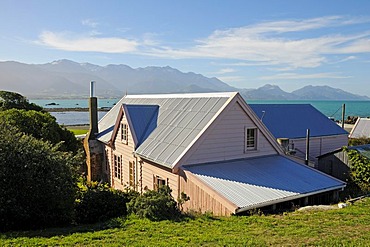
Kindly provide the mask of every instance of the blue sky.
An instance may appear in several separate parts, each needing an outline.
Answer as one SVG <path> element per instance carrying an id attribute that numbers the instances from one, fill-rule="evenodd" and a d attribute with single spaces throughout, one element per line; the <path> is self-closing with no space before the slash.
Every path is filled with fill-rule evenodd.
<path id="1" fill-rule="evenodd" d="M 100 65 L 115 64 L 125 64 L 134 68 L 150 66 L 170 66 L 185 72 L 191 71 L 210 77 L 216 77 L 233 86 L 241 88 L 256 88 L 268 83 L 277 85 L 289 92 L 307 85 L 327 85 L 370 97 L 370 1 L 366 0 L 349 1 L 335 0 L 286 1 L 282 0 L 237 1 L 201 0 L 174 1 L 160 0 L 140 1 L 110 0 L 104 1 L 54 0 L 0 0 L 0 61 L 17 61 L 27 63 L 46 63 L 61 59 L 69 59 L 78 62 L 87 62 Z"/>

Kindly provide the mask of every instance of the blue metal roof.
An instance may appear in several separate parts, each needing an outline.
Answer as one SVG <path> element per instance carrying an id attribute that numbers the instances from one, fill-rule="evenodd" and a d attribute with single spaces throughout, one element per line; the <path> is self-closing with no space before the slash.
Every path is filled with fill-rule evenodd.
<path id="1" fill-rule="evenodd" d="M 345 183 L 309 167 L 295 162 L 282 156 L 276 155 L 265 157 L 222 162 L 191 166 L 185 166 L 184 169 L 189 171 L 214 190 L 241 209 L 238 210 L 256 208 L 271 205 L 277 203 L 324 192 L 339 189 L 345 187 Z"/>
<path id="2" fill-rule="evenodd" d="M 142 143 L 150 134 L 157 126 L 159 107 L 158 105 L 124 105 L 127 115 L 127 117 L 132 124 L 131 127 L 131 131 L 133 131 L 137 139 L 137 146 L 141 145 Z"/>
<path id="3" fill-rule="evenodd" d="M 313 137 L 337 135 L 348 135 L 348 132 L 339 127 L 336 123 L 331 120 L 311 105 L 309 104 L 249 104 L 249 105 L 270 131 L 276 138 L 304 138 L 306 135 L 306 130 L 310 128 L 310 136 Z"/>

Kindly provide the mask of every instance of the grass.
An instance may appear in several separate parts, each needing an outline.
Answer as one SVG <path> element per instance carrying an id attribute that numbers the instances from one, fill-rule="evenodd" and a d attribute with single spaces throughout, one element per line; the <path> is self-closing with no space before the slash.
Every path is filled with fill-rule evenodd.
<path id="1" fill-rule="evenodd" d="M 75 135 L 79 135 L 86 134 L 88 132 L 89 126 L 84 125 L 80 126 L 67 126 L 65 127 Z"/>
<path id="2" fill-rule="evenodd" d="M 293 212 L 280 215 L 259 216 L 221 217 L 200 216 L 193 219 L 188 218 L 179 222 L 164 221 L 158 222 L 152 222 L 148 220 L 138 219 L 132 216 L 126 219 L 115 219 L 103 224 L 89 225 L 74 227 L 49 229 L 41 231 L 13 232 L 0 235 L 0 246 L 127 246 L 271 246 L 369 246 L 370 240 L 370 197 L 346 208 L 327 211 Z"/>

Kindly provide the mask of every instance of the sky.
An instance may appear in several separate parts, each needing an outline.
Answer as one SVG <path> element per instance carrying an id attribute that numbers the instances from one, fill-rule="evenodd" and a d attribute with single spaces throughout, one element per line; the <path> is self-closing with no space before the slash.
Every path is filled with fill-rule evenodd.
<path id="1" fill-rule="evenodd" d="M 134 68 L 150 66 L 169 66 L 184 72 L 194 72 L 209 77 L 216 77 L 232 86 L 239 88 L 257 88 L 267 84 L 279 85 L 285 91 L 290 92 L 307 85 L 326 85 L 362 95 L 370 96 L 370 0 L 344 0 L 257 0 L 177 0 L 107 0 L 103 1 L 91 0 L 0 0 L 0 61 L 16 61 L 24 63 L 41 64 L 63 59 L 67 59 L 82 63 L 86 62 L 103 66 L 110 64 L 125 64 Z"/>

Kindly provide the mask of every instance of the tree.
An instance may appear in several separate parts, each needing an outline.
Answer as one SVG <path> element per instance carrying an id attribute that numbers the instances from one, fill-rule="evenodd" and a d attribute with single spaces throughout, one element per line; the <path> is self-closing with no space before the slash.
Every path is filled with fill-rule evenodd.
<path id="1" fill-rule="evenodd" d="M 71 154 L 73 153 L 57 151 L 58 147 L 20 132 L 14 127 L 10 126 L 2 121 L 0 121 L 0 230 L 21 229 L 55 226 L 71 222 L 76 191 L 76 168 L 80 161 Z"/>
<path id="2" fill-rule="evenodd" d="M 55 118 L 47 112 L 42 112 L 33 110 L 17 109 L 8 109 L 10 110 L 0 111 L 0 119 L 6 124 L 10 126 L 14 126 L 20 131 L 26 134 L 31 135 L 37 139 L 41 139 L 45 141 L 48 141 L 53 144 L 57 144 L 61 141 L 60 150 L 65 151 L 69 151 L 78 152 L 79 144 L 72 132 L 61 126 L 57 123 Z"/>
<path id="3" fill-rule="evenodd" d="M 34 110 L 39 111 L 43 111 L 43 108 L 33 103 L 29 103 L 29 102 L 25 97 L 20 94 L 14 92 L 4 91 L 0 91 L 0 110 L 17 109 Z"/>

